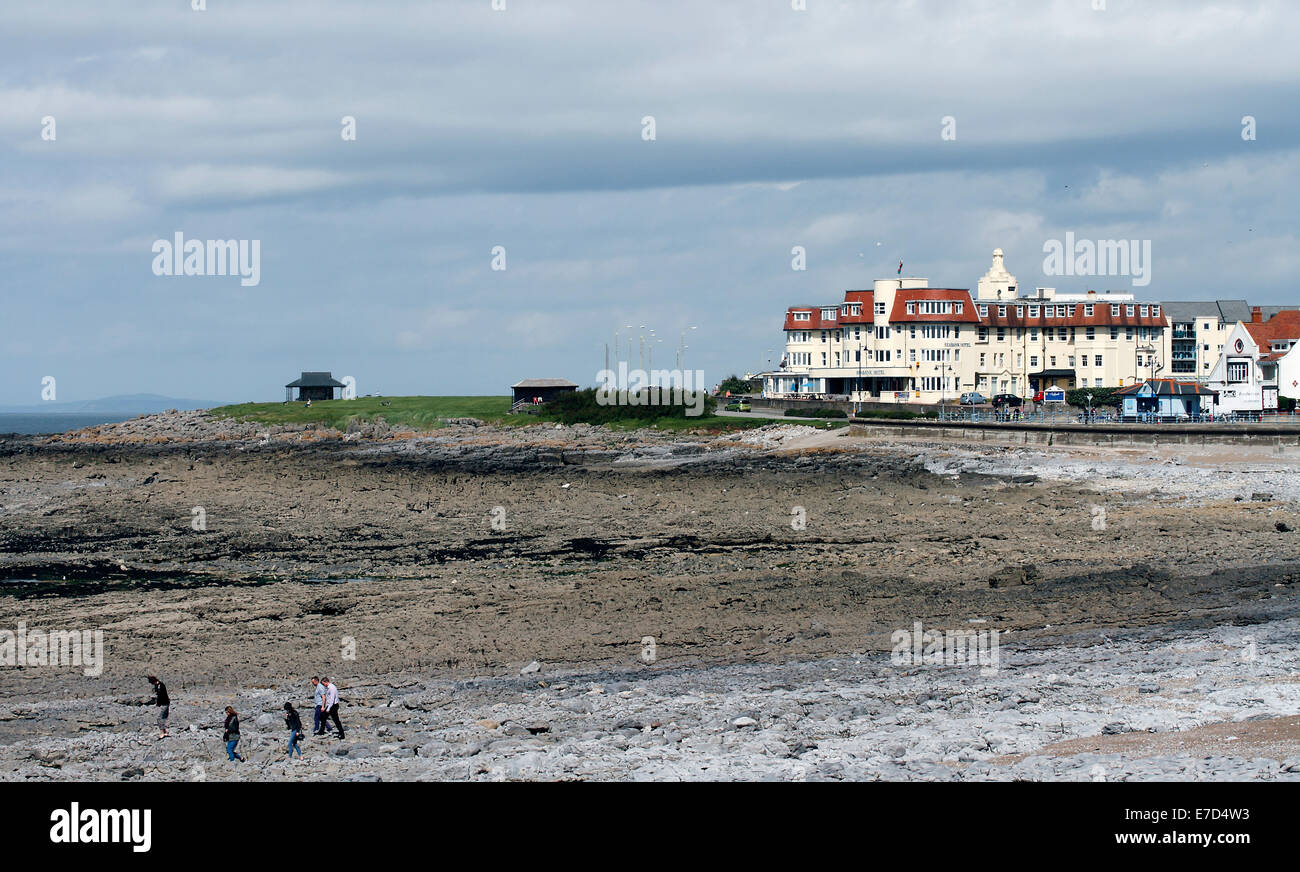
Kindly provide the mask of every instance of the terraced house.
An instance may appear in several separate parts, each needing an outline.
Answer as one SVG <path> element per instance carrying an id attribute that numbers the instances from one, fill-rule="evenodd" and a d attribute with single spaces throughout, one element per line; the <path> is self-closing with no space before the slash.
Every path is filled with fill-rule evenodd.
<path id="1" fill-rule="evenodd" d="M 847 290 L 841 303 L 790 307 L 785 314 L 785 353 L 779 370 L 764 374 L 765 392 L 772 397 L 820 396 L 845 398 L 855 402 L 931 403 L 956 400 L 962 392 L 1007 393 L 1026 396 L 1046 387 L 1117 387 L 1166 373 L 1169 359 L 1170 325 L 1160 303 L 1139 301 L 1127 293 L 1058 294 L 1054 288 L 1036 288 L 1031 294 L 1019 294 L 1015 276 L 1006 271 L 1002 249 L 996 249 L 989 271 L 979 280 L 974 298 L 967 289 L 932 287 L 925 278 L 877 279 L 870 290 Z"/>

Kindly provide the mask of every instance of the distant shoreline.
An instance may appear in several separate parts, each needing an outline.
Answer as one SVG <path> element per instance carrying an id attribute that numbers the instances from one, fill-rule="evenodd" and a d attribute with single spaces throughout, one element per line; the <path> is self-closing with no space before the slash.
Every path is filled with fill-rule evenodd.
<path id="1" fill-rule="evenodd" d="M 117 423 L 138 417 L 139 413 L 108 412 L 79 412 L 69 411 L 38 413 L 0 412 L 0 436 L 11 435 L 52 435 L 104 424 Z"/>

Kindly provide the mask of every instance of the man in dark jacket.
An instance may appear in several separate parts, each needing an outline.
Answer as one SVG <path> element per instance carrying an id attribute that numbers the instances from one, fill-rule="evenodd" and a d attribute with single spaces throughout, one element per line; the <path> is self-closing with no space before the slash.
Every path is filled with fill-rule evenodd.
<path id="1" fill-rule="evenodd" d="M 158 709 L 158 724 L 160 731 L 160 739 L 167 736 L 166 722 L 169 716 L 170 699 L 165 684 L 156 677 L 151 675 L 147 679 L 154 686 L 155 696 L 153 703 Z"/>

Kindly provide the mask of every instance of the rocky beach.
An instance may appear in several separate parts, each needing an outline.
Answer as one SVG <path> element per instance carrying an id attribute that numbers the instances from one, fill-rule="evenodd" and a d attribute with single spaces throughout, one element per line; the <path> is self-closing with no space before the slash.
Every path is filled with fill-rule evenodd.
<path id="1" fill-rule="evenodd" d="M 541 779 L 546 780 L 1007 780 L 1300 779 L 1297 458 L 1202 446 L 1185 450 L 1022 447 L 872 439 L 781 422 L 741 433 L 615 431 L 582 425 L 506 427 L 460 418 L 426 434 L 393 430 L 381 421 L 339 432 L 307 425 L 268 427 L 176 411 L 52 437 L 7 436 L 0 449 L 0 630 L 103 630 L 102 672 L 49 665 L 0 666 L 0 778 L 11 780 Z M 281 710 L 286 699 L 311 716 L 310 676 L 322 673 L 339 682 L 347 741 L 308 737 L 304 762 L 284 763 Z M 995 634 L 996 662 L 900 662 L 898 633 Z M 248 764 L 227 764 L 219 738 L 226 704 L 240 711 Z M 159 740 L 145 675 L 159 674 L 172 692 L 171 736 Z"/>

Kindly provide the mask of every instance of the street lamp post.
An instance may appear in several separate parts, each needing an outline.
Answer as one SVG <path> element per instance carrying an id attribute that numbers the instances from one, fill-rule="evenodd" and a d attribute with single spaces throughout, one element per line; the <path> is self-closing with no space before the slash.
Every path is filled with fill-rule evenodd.
<path id="1" fill-rule="evenodd" d="M 699 328 L 696 326 L 689 326 L 683 328 L 681 332 L 681 347 L 679 368 L 685 369 L 686 359 L 685 351 L 687 347 L 685 341 L 685 336 L 686 330 L 695 330 Z"/>

